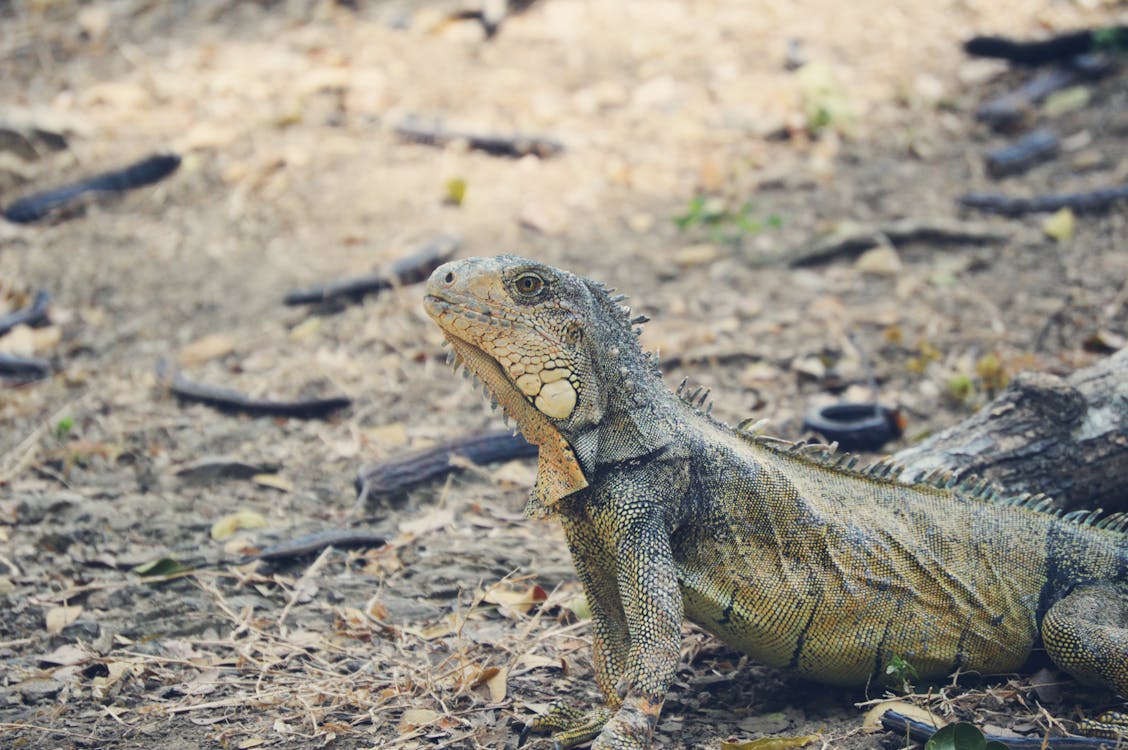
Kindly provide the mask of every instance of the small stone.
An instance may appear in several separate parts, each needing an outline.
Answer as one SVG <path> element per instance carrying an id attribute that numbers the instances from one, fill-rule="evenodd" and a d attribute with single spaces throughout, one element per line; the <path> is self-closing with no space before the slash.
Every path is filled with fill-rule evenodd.
<path id="1" fill-rule="evenodd" d="M 719 255 L 717 248 L 713 245 L 708 243 L 690 245 L 674 253 L 673 260 L 675 264 L 684 268 L 699 266 L 708 264 L 716 261 Z"/>
<path id="2" fill-rule="evenodd" d="M 1076 171 L 1090 171 L 1104 168 L 1109 165 L 1109 161 L 1102 152 L 1096 149 L 1085 149 L 1076 154 L 1071 161 L 1071 166 Z"/>
<path id="3" fill-rule="evenodd" d="M 791 369 L 801 375 L 814 379 L 819 380 L 825 377 L 827 372 L 827 368 L 820 358 L 811 356 L 813 357 L 806 357 L 798 358 L 792 362 Z"/>
<path id="4" fill-rule="evenodd" d="M 903 269 L 902 261 L 894 248 L 888 245 L 882 245 L 866 251 L 859 256 L 855 264 L 856 268 L 864 273 L 882 276 L 895 276 L 900 274 Z"/>
<path id="5" fill-rule="evenodd" d="M 73 640 L 83 639 L 84 640 L 94 640 L 98 638 L 101 632 L 101 626 L 96 622 L 86 619 L 79 619 L 63 627 L 59 634 L 64 637 Z"/>
<path id="6" fill-rule="evenodd" d="M 52 700 L 61 692 L 64 686 L 61 682 L 48 678 L 32 678 L 19 683 L 16 687 L 25 703 L 30 704 Z"/>

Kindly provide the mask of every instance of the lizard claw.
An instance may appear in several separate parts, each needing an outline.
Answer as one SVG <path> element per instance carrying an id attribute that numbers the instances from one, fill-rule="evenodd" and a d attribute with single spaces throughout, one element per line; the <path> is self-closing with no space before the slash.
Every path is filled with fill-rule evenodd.
<path id="1" fill-rule="evenodd" d="M 1078 727 L 1081 734 L 1093 737 L 1122 741 L 1128 738 L 1128 714 L 1120 711 L 1106 711 L 1095 719 L 1085 719 L 1080 722 Z"/>
<path id="2" fill-rule="evenodd" d="M 545 714 L 535 717 L 524 725 L 519 733 L 517 746 L 522 747 L 532 733 L 552 732 L 553 750 L 564 750 L 597 737 L 614 712 L 606 707 L 598 707 L 588 711 L 584 711 L 558 700 Z"/>

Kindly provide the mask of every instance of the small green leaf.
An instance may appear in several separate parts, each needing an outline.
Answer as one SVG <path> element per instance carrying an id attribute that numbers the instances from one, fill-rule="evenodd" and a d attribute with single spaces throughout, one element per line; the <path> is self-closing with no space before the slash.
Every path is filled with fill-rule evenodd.
<path id="1" fill-rule="evenodd" d="M 591 610 L 585 595 L 580 594 L 566 604 L 573 614 L 579 620 L 590 620 L 592 616 Z"/>
<path id="2" fill-rule="evenodd" d="M 997 741 L 987 742 L 985 736 L 979 728 L 969 723 L 960 722 L 955 724 L 947 725 L 936 732 L 928 741 L 925 746 L 925 750 L 1009 750 L 1005 744 Z"/>
<path id="3" fill-rule="evenodd" d="M 467 183 L 465 179 L 461 178 L 452 178 L 446 182 L 445 186 L 446 194 L 446 202 L 451 205 L 458 206 L 462 206 L 467 190 Z"/>
<path id="4" fill-rule="evenodd" d="M 1116 27 L 1106 27 L 1108 28 L 1095 29 L 1092 33 L 1094 52 L 1109 53 L 1116 53 L 1128 51 L 1128 36 Z"/>
<path id="5" fill-rule="evenodd" d="M 189 572 L 191 568 L 183 565 L 173 558 L 163 557 L 156 560 L 138 565 L 132 568 L 132 572 L 144 577 L 166 577 L 182 573 Z"/>
<path id="6" fill-rule="evenodd" d="M 72 430 L 74 426 L 74 422 L 72 418 L 68 417 L 64 417 L 58 421 L 55 427 L 55 437 L 59 440 L 63 440 Z"/>

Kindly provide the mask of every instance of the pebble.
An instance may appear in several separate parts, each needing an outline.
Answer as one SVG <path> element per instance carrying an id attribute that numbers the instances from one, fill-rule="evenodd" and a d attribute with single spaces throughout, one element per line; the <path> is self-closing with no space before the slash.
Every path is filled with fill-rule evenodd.
<path id="1" fill-rule="evenodd" d="M 36 703 L 54 699 L 62 690 L 64 686 L 61 682 L 48 678 L 31 678 L 20 683 L 16 686 L 25 703 Z"/>

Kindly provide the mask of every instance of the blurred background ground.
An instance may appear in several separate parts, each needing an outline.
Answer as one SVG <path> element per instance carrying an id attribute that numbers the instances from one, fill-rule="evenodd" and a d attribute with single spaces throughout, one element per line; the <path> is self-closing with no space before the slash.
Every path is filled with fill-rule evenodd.
<path id="1" fill-rule="evenodd" d="M 902 445 L 968 415 L 1018 369 L 1070 372 L 1122 344 L 1128 330 L 1124 205 L 1049 237 L 1041 215 L 1012 220 L 961 215 L 954 198 L 972 189 L 1031 195 L 1124 183 L 1128 177 L 1128 98 L 1122 73 L 1085 86 L 1075 103 L 1031 110 L 1024 128 L 1050 123 L 1067 141 L 1059 158 L 998 186 L 984 172 L 982 153 L 1014 139 L 975 122 L 975 107 L 1030 76 L 998 62 L 966 59 L 959 44 L 976 32 L 1025 37 L 1125 20 L 1123 3 L 1029 1 L 898 3 L 542 0 L 507 18 L 491 38 L 460 2 L 27 2 L 0 2 L 0 126 L 56 136 L 0 150 L 0 203 L 167 150 L 183 156 L 181 168 L 166 181 L 35 225 L 0 224 L 0 314 L 41 288 L 53 295 L 52 326 L 0 337 L 0 350 L 48 355 L 59 369 L 48 381 L 0 390 L 0 696 L 0 732 L 13 747 L 500 747 L 515 741 L 508 725 L 559 694 L 594 701 L 586 623 L 572 609 L 579 592 L 557 527 L 519 518 L 533 467 L 520 463 L 469 473 L 400 501 L 354 507 L 353 473 L 374 459 L 499 424 L 469 383 L 452 377 L 416 286 L 394 290 L 331 314 L 280 305 L 286 290 L 377 268 L 444 232 L 461 237 L 460 256 L 515 252 L 568 268 L 629 293 L 674 384 L 683 377 L 712 388 L 719 418 L 768 417 L 775 433 L 795 438 L 811 405 L 869 396 L 865 359 L 871 359 L 884 401 L 901 405 L 910 423 Z M 825 731 L 829 747 L 881 747 L 880 736 L 857 733 L 859 691 L 815 688 L 753 666 L 695 631 L 660 730 L 664 747 L 716 747 L 723 737 Z M 827 231 L 900 219 L 985 221 L 1007 237 L 1001 243 L 946 246 L 917 241 L 795 270 L 787 260 Z M 236 418 L 168 398 L 153 373 L 159 358 L 173 359 L 192 377 L 271 397 L 348 394 L 354 405 L 329 421 Z M 252 545 L 350 522 L 384 532 L 391 545 L 272 567 L 229 563 Z M 393 128 L 412 117 L 466 131 L 550 134 L 566 146 L 559 156 L 503 159 L 455 144 L 441 149 L 405 142 Z M 177 471 L 212 456 L 268 467 L 266 479 L 185 481 Z M 144 582 L 129 568 L 162 557 L 217 565 L 160 583 Z M 237 510 L 258 513 L 267 526 L 213 541 L 212 524 Z"/>

